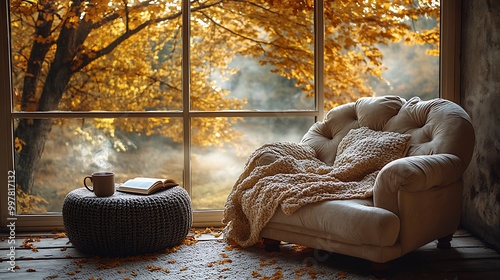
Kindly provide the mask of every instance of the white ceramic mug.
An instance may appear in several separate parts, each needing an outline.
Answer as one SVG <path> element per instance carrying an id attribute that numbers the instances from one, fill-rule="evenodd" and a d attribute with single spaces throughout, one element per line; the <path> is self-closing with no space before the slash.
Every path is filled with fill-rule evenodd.
<path id="1" fill-rule="evenodd" d="M 115 188 L 114 173 L 106 171 L 106 172 L 100 171 L 102 172 L 95 172 L 90 176 L 86 176 L 84 179 L 84 186 L 90 191 L 94 192 L 95 195 L 99 197 L 104 197 L 111 196 L 115 193 Z M 92 183 L 92 186 L 88 186 L 86 183 L 86 179 L 90 179 Z"/>

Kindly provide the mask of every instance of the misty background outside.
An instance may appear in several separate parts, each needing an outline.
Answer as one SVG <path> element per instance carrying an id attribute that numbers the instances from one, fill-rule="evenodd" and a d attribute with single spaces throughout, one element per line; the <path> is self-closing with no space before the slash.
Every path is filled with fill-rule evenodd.
<path id="1" fill-rule="evenodd" d="M 221 70 L 217 65 L 207 67 L 211 71 L 194 75 L 191 88 L 199 86 L 200 81 L 194 78 L 204 77 L 214 92 L 227 92 L 226 99 L 238 100 L 241 107 L 232 109 L 256 111 L 276 111 L 275 116 L 255 117 L 238 117 L 218 119 L 214 117 L 200 117 L 191 119 L 191 133 L 227 139 L 216 144 L 206 144 L 200 141 L 191 143 L 191 196 L 194 210 L 222 209 L 232 187 L 243 170 L 247 158 L 256 149 L 265 143 L 283 141 L 298 142 L 316 120 L 312 117 L 292 117 L 280 115 L 280 111 L 315 110 L 315 97 L 303 89 L 298 80 L 282 75 L 274 65 L 262 63 L 266 56 L 256 57 L 242 53 L 227 58 L 229 67 Z M 41 158 L 33 173 L 33 187 L 30 193 L 18 192 L 19 214 L 61 213 L 64 196 L 72 190 L 83 186 L 83 178 L 93 172 L 103 170 L 116 172 L 115 182 L 119 183 L 135 177 L 153 177 L 174 179 L 182 185 L 184 170 L 184 151 L 182 118 L 170 117 L 153 117 L 131 118 L 126 116 L 119 118 L 51 118 L 52 125 L 47 137 Z M 408 99 L 419 95 L 424 100 L 439 97 L 439 56 L 429 55 L 434 46 L 397 43 L 376 45 L 383 55 L 383 64 L 386 68 L 381 79 L 368 78 L 368 86 L 373 89 L 374 95 L 398 95 Z M 193 21 L 193 56 L 191 70 L 194 74 L 199 70 L 196 63 L 211 63 L 200 59 L 206 59 L 202 39 L 196 45 L 196 38 L 202 38 L 204 34 L 197 34 L 206 23 Z M 414 30 L 434 28 L 438 23 L 436 19 L 423 17 L 409 21 Z M 164 53 L 180 52 L 180 47 L 171 42 L 179 42 L 181 37 L 169 38 L 163 48 Z M 172 108 L 160 107 L 169 110 L 183 110 L 175 101 L 181 100 L 179 93 L 172 86 L 172 98 L 164 104 L 177 104 Z M 179 75 L 169 77 L 176 83 L 180 83 L 181 62 L 165 60 Z M 198 95 L 193 94 L 191 103 L 194 110 L 211 110 L 202 104 Z M 139 128 L 153 125 L 155 131 L 168 131 L 168 133 L 150 133 Z M 119 87 L 140 87 L 140 85 L 128 85 L 117 76 L 115 83 L 120 82 Z M 231 129 L 209 125 L 219 121 L 229 124 Z M 162 65 L 159 57 L 150 57 L 151 61 L 158 61 L 159 70 Z M 165 89 L 172 85 L 165 80 L 160 88 Z M 15 119 L 14 126 L 18 126 L 22 119 Z M 14 74 L 13 80 L 23 78 Z M 222 37 L 219 47 L 225 43 Z M 90 111 L 101 108 L 85 108 Z M 23 145 L 15 140 L 16 145 Z M 124 110 L 123 108 L 108 110 Z"/>

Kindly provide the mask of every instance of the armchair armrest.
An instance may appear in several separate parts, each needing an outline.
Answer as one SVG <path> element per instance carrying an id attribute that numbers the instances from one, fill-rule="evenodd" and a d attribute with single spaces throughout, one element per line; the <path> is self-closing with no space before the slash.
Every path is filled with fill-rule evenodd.
<path id="1" fill-rule="evenodd" d="M 374 187 L 374 192 L 373 196 L 374 202 L 374 206 L 386 209 L 394 213 L 399 216 L 398 193 L 401 190 L 408 192 L 417 192 L 426 190 L 436 186 L 443 186 L 448 185 L 460 179 L 465 168 L 461 160 L 458 156 L 451 154 L 437 154 L 433 155 L 410 156 L 393 161 L 385 166 L 378 174 Z"/>

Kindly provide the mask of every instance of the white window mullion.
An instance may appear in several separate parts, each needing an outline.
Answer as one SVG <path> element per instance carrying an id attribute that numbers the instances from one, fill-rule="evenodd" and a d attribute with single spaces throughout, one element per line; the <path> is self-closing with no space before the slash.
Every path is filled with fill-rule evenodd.
<path id="1" fill-rule="evenodd" d="M 182 3 L 182 89 L 183 111 L 183 134 L 184 156 L 183 185 L 190 195 L 192 193 L 191 180 L 191 136 L 190 93 L 190 21 L 191 15 L 190 6 L 190 1 L 184 0 Z"/>
<path id="2" fill-rule="evenodd" d="M 324 0 L 316 0 L 314 10 L 314 66 L 315 72 L 314 76 L 315 90 L 315 94 L 316 110 L 319 112 L 316 118 L 316 122 L 322 120 L 324 113 L 324 10 Z"/>

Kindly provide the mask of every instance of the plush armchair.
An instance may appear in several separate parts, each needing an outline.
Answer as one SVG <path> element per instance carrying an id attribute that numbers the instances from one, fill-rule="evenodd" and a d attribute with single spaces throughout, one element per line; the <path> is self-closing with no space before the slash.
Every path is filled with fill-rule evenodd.
<path id="1" fill-rule="evenodd" d="M 438 247 L 449 247 L 452 236 L 460 223 L 462 200 L 462 175 L 470 162 L 475 141 L 474 132 L 469 116 L 461 107 L 449 101 L 442 99 L 423 101 L 416 97 L 409 100 L 394 96 L 360 98 L 357 102 L 342 105 L 329 111 L 323 121 L 315 123 L 303 137 L 301 143 L 306 144 L 315 150 L 317 158 L 327 165 L 333 165 L 339 144 L 350 130 L 365 127 L 378 131 L 388 131 L 411 135 L 406 156 L 389 162 L 377 174 L 373 188 L 373 196 L 361 199 L 329 200 L 304 205 L 290 215 L 285 214 L 279 207 L 260 233 L 268 250 L 275 250 L 279 248 L 279 241 L 284 241 L 364 259 L 382 264 L 402 256 L 434 240 L 438 239 Z M 259 166 L 269 164 L 276 159 L 276 155 L 260 156 Z"/>

